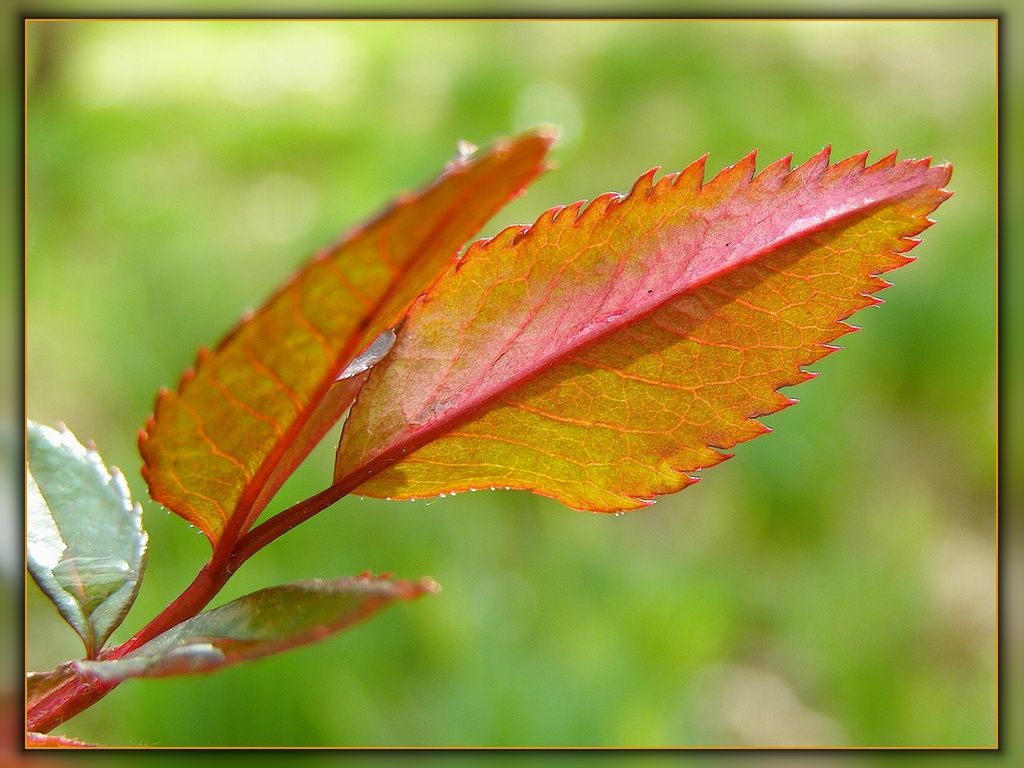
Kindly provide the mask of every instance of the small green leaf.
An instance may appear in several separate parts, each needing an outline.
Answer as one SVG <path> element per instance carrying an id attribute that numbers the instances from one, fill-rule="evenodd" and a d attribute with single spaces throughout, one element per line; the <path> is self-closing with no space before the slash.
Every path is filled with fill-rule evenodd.
<path id="1" fill-rule="evenodd" d="M 55 430 L 30 421 L 27 425 L 28 569 L 34 580 L 84 641 L 87 657 L 93 659 L 126 615 L 136 597 L 145 566 L 148 537 L 143 528 L 141 506 L 133 504 L 125 478 L 116 468 L 108 469 L 92 446 L 83 446 L 66 427 Z"/>
<path id="2" fill-rule="evenodd" d="M 121 659 L 98 661 L 77 661 L 72 664 L 81 675 L 106 683 L 117 682 L 133 677 L 158 677 L 211 671 L 220 667 L 273 654 L 326 638 L 373 614 L 395 600 L 410 600 L 438 590 L 437 584 L 428 578 L 413 582 L 364 575 L 330 580 L 309 580 L 260 590 L 194 617 L 163 633 Z"/>

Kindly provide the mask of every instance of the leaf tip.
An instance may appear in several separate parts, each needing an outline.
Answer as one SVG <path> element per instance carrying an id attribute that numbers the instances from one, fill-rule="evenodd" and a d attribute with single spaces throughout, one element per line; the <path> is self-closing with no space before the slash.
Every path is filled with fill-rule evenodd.
<path id="1" fill-rule="evenodd" d="M 755 181 L 762 185 L 767 185 L 771 188 L 777 188 L 790 172 L 792 164 L 793 153 L 789 153 L 765 167 L 761 172 L 757 174 Z"/>
<path id="2" fill-rule="evenodd" d="M 430 577 L 423 577 L 412 584 L 417 594 L 416 596 L 427 594 L 436 594 L 442 591 L 441 585 Z"/>
<path id="3" fill-rule="evenodd" d="M 546 142 L 550 146 L 562 139 L 564 132 L 560 125 L 552 123 L 542 123 L 533 128 L 531 132 L 540 139 Z"/>
<path id="4" fill-rule="evenodd" d="M 612 192 L 606 192 L 593 199 L 586 207 L 581 210 L 577 210 L 576 226 L 580 224 L 584 218 L 590 215 L 600 215 L 608 212 L 611 207 L 622 202 L 624 198 L 616 193 Z"/>
<path id="5" fill-rule="evenodd" d="M 756 166 L 756 161 L 758 150 L 754 149 L 743 158 L 736 165 L 741 175 L 741 179 L 745 184 L 753 180 Z"/>
<path id="6" fill-rule="evenodd" d="M 414 581 L 395 579 L 392 572 L 383 572 L 375 575 L 372 571 L 366 570 L 354 578 L 358 581 L 373 584 L 377 583 L 386 584 L 391 589 L 395 590 L 394 596 L 400 599 L 407 600 L 415 599 L 426 594 L 435 594 L 441 591 L 441 586 L 430 577 L 423 577 Z"/>
<path id="7" fill-rule="evenodd" d="M 809 158 L 798 170 L 803 171 L 808 176 L 820 176 L 828 167 L 831 159 L 832 145 L 828 144 Z"/>
<path id="8" fill-rule="evenodd" d="M 867 170 L 872 171 L 883 170 L 894 167 L 898 153 L 898 151 L 894 150 L 870 166 Z"/>
<path id="9" fill-rule="evenodd" d="M 672 185 L 692 194 L 696 194 L 703 187 L 706 170 L 706 163 L 709 156 L 706 152 L 705 154 L 685 167 L 672 181 Z"/>
<path id="10" fill-rule="evenodd" d="M 626 198 L 629 199 L 647 196 L 651 194 L 653 190 L 653 179 L 656 173 L 660 170 L 660 166 L 654 166 L 637 178 Z"/>

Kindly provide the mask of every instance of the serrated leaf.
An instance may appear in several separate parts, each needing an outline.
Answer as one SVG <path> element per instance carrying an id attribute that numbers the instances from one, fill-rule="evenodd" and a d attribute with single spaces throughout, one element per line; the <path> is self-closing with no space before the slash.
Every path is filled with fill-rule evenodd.
<path id="1" fill-rule="evenodd" d="M 126 615 L 136 597 L 145 568 L 147 536 L 143 528 L 141 506 L 133 504 L 125 478 L 116 468 L 108 470 L 94 448 L 83 446 L 68 429 L 55 430 L 31 421 L 27 422 L 27 567 L 34 580 L 84 641 L 88 658 L 93 658 Z"/>
<path id="2" fill-rule="evenodd" d="M 120 659 L 105 661 L 83 661 L 71 663 L 80 674 L 107 683 L 134 677 L 153 677 L 208 672 L 227 665 L 258 658 L 324 639 L 370 616 L 396 600 L 410 600 L 437 590 L 437 585 L 429 579 L 411 582 L 364 575 L 333 580 L 310 580 L 264 589 L 198 615 L 172 628 Z"/>
<path id="3" fill-rule="evenodd" d="M 865 169 L 866 153 L 831 166 L 828 148 L 792 171 L 788 156 L 754 176 L 754 154 L 704 184 L 704 159 L 653 184 L 656 169 L 642 175 L 628 196 L 609 195 L 546 212 L 531 228 L 508 228 L 494 238 L 476 243 L 410 314 L 389 357 L 372 372 L 347 420 L 337 455 L 335 483 L 370 497 L 413 498 L 496 486 L 532 490 L 584 510 L 615 511 L 640 507 L 695 480 L 688 473 L 720 462 L 730 447 L 768 431 L 757 419 L 795 402 L 776 391 L 812 377 L 802 369 L 835 349 L 827 345 L 852 328 L 841 321 L 877 300 L 871 296 L 889 284 L 877 276 L 906 263 L 916 235 L 932 223 L 925 217 L 950 194 L 942 190 L 952 168 L 914 160 L 896 163 L 894 154 Z"/>
<path id="4" fill-rule="evenodd" d="M 194 370 L 185 373 L 177 392 L 163 391 L 139 442 L 145 465 L 143 471 L 153 498 L 201 529 L 215 545 L 231 520 L 236 536 L 249 528 L 287 477 L 347 409 L 367 373 L 346 373 L 350 365 L 404 316 L 411 304 L 441 276 L 467 241 L 499 210 L 545 168 L 544 158 L 554 136 L 540 130 L 500 144 L 479 159 L 460 155 L 430 187 L 399 199 L 380 216 L 323 251 L 251 317 L 241 323 L 213 353 L 201 352 Z"/>

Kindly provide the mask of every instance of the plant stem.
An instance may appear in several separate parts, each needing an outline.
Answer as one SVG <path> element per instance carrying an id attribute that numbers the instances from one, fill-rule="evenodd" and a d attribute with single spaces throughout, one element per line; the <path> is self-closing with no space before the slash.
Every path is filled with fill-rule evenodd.
<path id="1" fill-rule="evenodd" d="M 236 569 L 258 551 L 288 531 L 327 508 L 348 494 L 351 490 L 348 483 L 344 485 L 339 483 L 331 486 L 315 495 L 284 510 L 250 531 L 239 540 L 231 559 L 232 568 Z"/>
<path id="2" fill-rule="evenodd" d="M 322 511 L 354 491 L 370 477 L 386 469 L 401 459 L 406 452 L 410 452 L 435 437 L 431 432 L 423 431 L 416 442 L 409 441 L 397 444 L 351 472 L 321 492 L 282 511 L 240 537 L 231 556 L 231 566 L 236 569 L 255 553 L 288 531 Z"/>

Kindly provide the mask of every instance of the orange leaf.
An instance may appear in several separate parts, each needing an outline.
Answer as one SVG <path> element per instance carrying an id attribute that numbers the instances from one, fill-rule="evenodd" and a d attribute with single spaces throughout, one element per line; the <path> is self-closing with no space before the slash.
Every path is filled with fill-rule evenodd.
<path id="1" fill-rule="evenodd" d="M 138 443 L 145 463 L 143 471 L 153 498 L 201 529 L 215 545 L 229 526 L 235 538 L 251 526 L 284 480 L 345 411 L 367 374 L 345 369 L 377 339 L 400 321 L 412 303 L 442 275 L 468 239 L 545 168 L 544 158 L 554 136 L 538 131 L 501 143 L 480 158 L 459 157 L 433 184 L 414 194 L 402 197 L 373 221 L 348 233 L 341 241 L 318 254 L 250 318 L 245 319 L 212 353 L 201 351 L 194 370 L 186 372 L 177 391 L 163 391 Z"/>
<path id="2" fill-rule="evenodd" d="M 494 238 L 476 243 L 410 313 L 390 357 L 373 371 L 354 404 L 338 449 L 335 483 L 372 497 L 411 498 L 498 486 L 531 490 L 584 510 L 613 511 L 641 507 L 694 481 L 687 473 L 721 462 L 724 449 L 768 431 L 756 418 L 794 403 L 776 390 L 811 378 L 803 368 L 835 349 L 827 344 L 852 329 L 841 320 L 878 300 L 870 296 L 889 284 L 877 276 L 911 261 L 904 255 L 931 222 L 925 217 L 950 194 L 942 190 L 952 168 L 890 156 L 865 169 L 866 153 L 830 166 L 827 148 L 793 171 L 787 157 L 754 176 L 754 154 L 704 184 L 704 159 L 653 184 L 655 169 L 641 176 L 628 197 L 610 194 L 546 212 L 531 228 L 508 228 Z"/>

